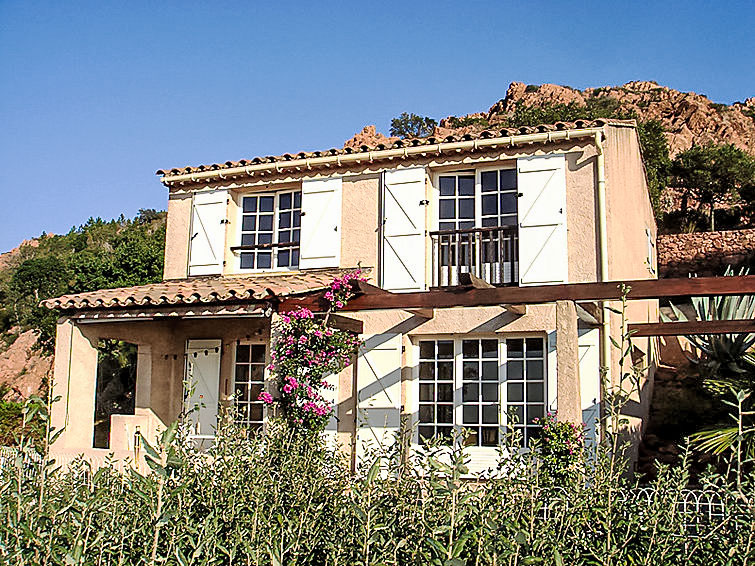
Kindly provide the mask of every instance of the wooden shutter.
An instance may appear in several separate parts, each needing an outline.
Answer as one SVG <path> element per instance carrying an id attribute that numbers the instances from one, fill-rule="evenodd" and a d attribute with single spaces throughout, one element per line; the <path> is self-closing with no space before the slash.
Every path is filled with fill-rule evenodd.
<path id="1" fill-rule="evenodd" d="M 426 188 L 424 167 L 386 171 L 383 176 L 382 207 L 382 225 L 381 282 L 380 286 L 386 290 L 398 292 L 420 291 L 426 289 L 426 262 L 425 217 Z"/>
<path id="2" fill-rule="evenodd" d="M 342 178 L 329 178 L 320 180 L 305 180 L 302 184 L 302 203 L 300 265 L 300 269 L 331 267 L 338 267 L 340 260 L 341 238 Z"/>
<path id="3" fill-rule="evenodd" d="M 364 344 L 360 347 L 357 362 L 357 439 L 356 454 L 358 462 L 363 462 L 371 450 L 382 447 L 386 448 L 393 444 L 400 427 L 401 393 L 401 355 L 402 335 L 393 333 L 366 335 Z"/>
<path id="4" fill-rule="evenodd" d="M 189 265 L 189 275 L 200 275 L 221 274 L 223 270 L 223 264 L 226 230 L 227 190 L 216 190 L 193 193 L 190 242 Z"/>
<path id="5" fill-rule="evenodd" d="M 566 194 L 565 159 L 562 154 L 524 158 L 517 161 L 518 173 L 518 188 L 520 195 L 518 202 L 519 242 L 519 263 L 520 285 L 529 285 L 567 283 L 568 264 L 566 228 Z"/>
<path id="6" fill-rule="evenodd" d="M 217 425 L 219 390 L 221 340 L 188 340 L 187 347 L 186 382 L 192 389 L 185 392 L 186 406 L 187 410 L 197 409 L 190 413 L 191 431 L 191 436 L 195 438 L 204 439 L 214 438 Z"/>

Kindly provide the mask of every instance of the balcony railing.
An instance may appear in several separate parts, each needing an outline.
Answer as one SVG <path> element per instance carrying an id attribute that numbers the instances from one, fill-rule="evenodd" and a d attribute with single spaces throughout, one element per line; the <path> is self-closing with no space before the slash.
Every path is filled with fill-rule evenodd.
<path id="1" fill-rule="evenodd" d="M 459 273 L 470 273 L 493 285 L 505 286 L 518 284 L 518 232 L 516 227 L 498 227 L 435 231 L 430 233 L 433 251 L 433 286 L 450 286 L 459 285 Z"/>

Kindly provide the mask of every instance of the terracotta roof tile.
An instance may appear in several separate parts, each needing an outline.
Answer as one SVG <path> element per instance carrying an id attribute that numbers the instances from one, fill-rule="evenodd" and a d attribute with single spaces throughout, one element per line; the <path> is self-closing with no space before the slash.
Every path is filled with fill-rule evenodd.
<path id="1" fill-rule="evenodd" d="M 45 300 L 41 304 L 47 308 L 65 310 L 97 309 L 106 308 L 112 309 L 137 306 L 154 306 L 201 303 L 205 304 L 235 301 L 262 301 L 270 297 L 271 293 L 278 296 L 289 296 L 321 290 L 327 287 L 334 278 L 355 270 L 353 269 L 323 269 L 303 271 L 296 273 L 243 275 L 200 277 L 177 280 L 170 280 L 159 283 L 66 295 Z"/>
<path id="2" fill-rule="evenodd" d="M 369 152 L 390 149 L 466 141 L 540 133 L 597 127 L 614 124 L 623 125 L 633 124 L 634 121 L 606 119 L 578 120 L 572 122 L 560 122 L 530 126 L 513 127 L 491 130 L 484 130 L 478 133 L 469 133 L 461 135 L 450 135 L 443 139 L 439 139 L 434 137 L 401 139 L 396 141 L 389 145 L 382 143 L 373 146 L 361 145 L 358 150 L 351 147 L 333 148 L 327 150 L 307 152 L 300 152 L 296 154 L 287 153 L 277 156 L 254 157 L 250 159 L 190 167 L 164 169 L 158 170 L 155 174 L 167 177 L 171 175 L 175 175 L 230 168 L 263 163 L 270 163 L 327 156 Z"/>

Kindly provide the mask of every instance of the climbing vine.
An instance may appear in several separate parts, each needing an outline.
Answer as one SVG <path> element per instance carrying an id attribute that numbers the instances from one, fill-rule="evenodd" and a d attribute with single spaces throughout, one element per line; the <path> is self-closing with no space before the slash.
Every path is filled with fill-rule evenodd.
<path id="1" fill-rule="evenodd" d="M 274 338 L 269 368 L 276 395 L 266 391 L 260 394 L 259 399 L 269 405 L 279 407 L 283 418 L 290 424 L 301 429 L 315 432 L 324 430 L 333 411 L 333 406 L 325 397 L 324 392 L 334 388 L 334 384 L 327 381 L 328 377 L 338 373 L 347 365 L 360 344 L 360 340 L 355 333 L 330 327 L 328 323 L 332 314 L 344 307 L 353 294 L 351 282 L 355 280 L 366 281 L 359 270 L 334 279 L 323 296 L 329 306 L 326 314 L 319 316 L 305 308 L 282 314 L 273 329 Z"/>

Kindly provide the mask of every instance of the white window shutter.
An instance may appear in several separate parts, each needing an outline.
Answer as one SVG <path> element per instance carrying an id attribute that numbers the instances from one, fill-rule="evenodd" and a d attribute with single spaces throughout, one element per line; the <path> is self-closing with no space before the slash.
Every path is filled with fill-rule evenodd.
<path id="1" fill-rule="evenodd" d="M 357 364 L 357 439 L 356 454 L 358 463 L 364 463 L 371 450 L 390 447 L 394 442 L 400 427 L 401 395 L 401 356 L 402 334 L 386 333 L 364 336 L 365 343 L 359 349 Z"/>
<path id="2" fill-rule="evenodd" d="M 599 330 L 595 328 L 579 328 L 578 333 L 580 392 L 582 407 L 582 420 L 586 425 L 586 438 L 595 443 L 599 437 L 599 426 L 601 399 L 601 380 L 599 348 Z"/>
<path id="3" fill-rule="evenodd" d="M 186 383 L 191 389 L 185 392 L 186 405 L 185 409 L 191 411 L 189 417 L 191 425 L 190 436 L 199 439 L 210 439 L 214 438 L 217 425 L 219 390 L 221 340 L 188 340 L 187 347 Z"/>
<path id="4" fill-rule="evenodd" d="M 323 389 L 321 392 L 323 397 L 333 408 L 333 412 L 327 424 L 324 432 L 326 444 L 330 449 L 338 447 L 338 439 L 337 439 L 339 411 L 338 405 L 339 395 L 339 376 L 331 374 L 324 379 L 333 389 Z"/>
<path id="5" fill-rule="evenodd" d="M 305 269 L 331 267 L 338 267 L 340 260 L 341 238 L 342 188 L 342 178 L 328 178 L 319 180 L 306 180 L 302 182 L 302 205 L 301 228 L 300 269 Z"/>
<path id="6" fill-rule="evenodd" d="M 517 161 L 518 173 L 518 188 L 520 195 L 518 202 L 519 242 L 519 263 L 520 285 L 537 285 L 563 283 L 567 283 L 568 259 L 566 221 L 566 193 L 565 158 L 563 154 L 524 158 Z"/>
<path id="7" fill-rule="evenodd" d="M 221 274 L 223 270 L 223 265 L 225 246 L 227 201 L 228 195 L 226 190 L 213 190 L 215 191 L 198 192 L 193 195 L 189 260 L 189 275 L 202 275 Z"/>
<path id="8" fill-rule="evenodd" d="M 381 278 L 380 287 L 390 291 L 399 292 L 420 291 L 426 289 L 426 215 L 425 211 L 426 193 L 425 172 L 424 168 L 411 168 L 386 171 L 383 176 L 382 207 L 382 229 Z"/>

